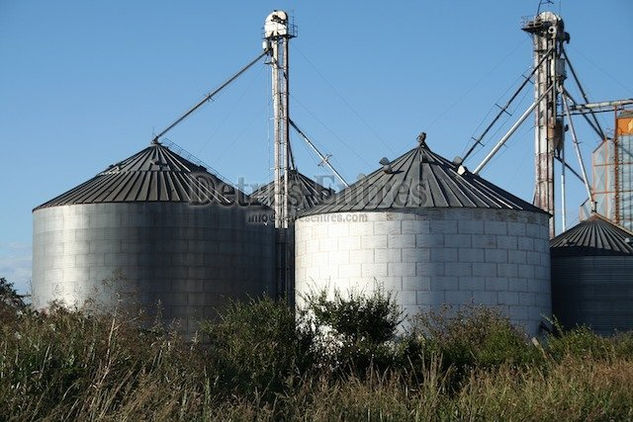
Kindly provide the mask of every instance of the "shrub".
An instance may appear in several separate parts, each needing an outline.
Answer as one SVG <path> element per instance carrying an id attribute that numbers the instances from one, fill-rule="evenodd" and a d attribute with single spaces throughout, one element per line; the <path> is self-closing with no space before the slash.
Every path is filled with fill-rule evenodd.
<path id="1" fill-rule="evenodd" d="M 385 292 L 381 287 L 368 294 L 350 292 L 345 296 L 335 290 L 333 299 L 328 299 L 327 292 L 323 291 L 305 296 L 306 305 L 302 312 L 302 320 L 308 322 L 315 330 L 317 334 L 316 343 L 322 366 L 337 371 L 351 370 L 357 374 L 362 374 L 372 367 L 384 368 L 391 367 L 399 360 L 399 349 L 396 337 L 398 326 L 403 320 L 402 313 L 391 292 Z"/>
<path id="2" fill-rule="evenodd" d="M 314 359 L 312 354 L 313 334 L 309 328 L 295 323 L 295 312 L 283 301 L 277 302 L 270 298 L 265 297 L 242 302 L 233 302 L 219 313 L 219 319 L 215 321 L 206 321 L 201 324 L 201 332 L 208 337 L 209 358 L 215 361 L 213 366 L 217 372 L 218 381 L 223 388 L 241 393 L 250 393 L 257 392 L 271 399 L 274 394 L 283 391 L 286 385 L 291 385 L 294 379 L 311 368 Z"/>
<path id="3" fill-rule="evenodd" d="M 386 292 L 379 287 L 370 294 L 351 292 L 344 298 L 338 290 L 334 290 L 334 300 L 329 300 L 325 291 L 306 296 L 307 310 L 314 315 L 317 325 L 328 327 L 333 330 L 346 341 L 355 342 L 364 340 L 376 344 L 382 343 L 391 340 L 395 337 L 397 326 L 403 321 L 402 314 L 391 292 Z"/>
<path id="4" fill-rule="evenodd" d="M 610 337 L 604 337 L 597 334 L 586 326 L 579 326 L 567 331 L 563 331 L 557 326 L 559 335 L 552 335 L 547 338 L 547 352 L 555 359 L 560 360 L 567 356 L 577 357 L 575 358 L 608 359 L 622 358 L 625 359 L 633 359 L 633 332 L 619 333 Z"/>
<path id="5" fill-rule="evenodd" d="M 541 361 L 543 357 L 541 350 L 529 342 L 527 336 L 512 325 L 508 318 L 503 316 L 496 310 L 484 307 L 474 306 L 456 312 L 454 316 L 449 316 L 450 308 L 440 310 L 414 316 L 411 321 L 412 329 L 408 347 L 414 351 L 417 346 L 419 353 L 428 355 L 435 354 L 441 355 L 446 367 L 453 366 L 463 372 L 473 367 L 486 368 L 495 367 L 505 363 L 520 365 Z"/>
<path id="6" fill-rule="evenodd" d="M 17 293 L 12 284 L 3 277 L 0 277 L 0 320 L 5 321 L 13 320 L 21 314 L 29 310 L 28 306 L 24 301 L 24 296 Z"/>

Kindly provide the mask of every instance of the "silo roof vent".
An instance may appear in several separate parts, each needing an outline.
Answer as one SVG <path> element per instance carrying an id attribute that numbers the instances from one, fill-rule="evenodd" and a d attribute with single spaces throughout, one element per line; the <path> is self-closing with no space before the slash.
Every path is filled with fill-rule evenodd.
<path id="1" fill-rule="evenodd" d="M 392 174 L 393 172 L 393 170 L 391 166 L 391 163 L 387 157 L 383 157 L 378 163 L 382 165 L 382 169 L 384 173 L 388 174 Z"/>

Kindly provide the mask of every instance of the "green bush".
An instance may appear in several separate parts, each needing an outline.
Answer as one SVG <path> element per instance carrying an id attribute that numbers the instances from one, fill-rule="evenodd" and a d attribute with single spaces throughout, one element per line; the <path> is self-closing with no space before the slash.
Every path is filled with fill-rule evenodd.
<path id="1" fill-rule="evenodd" d="M 8 322 L 10 320 L 14 321 L 16 317 L 25 312 L 29 312 L 29 308 L 24 301 L 24 296 L 17 293 L 13 285 L 3 277 L 0 277 L 0 321 Z"/>
<path id="2" fill-rule="evenodd" d="M 296 323 L 294 310 L 284 302 L 265 297 L 242 302 L 233 302 L 219 313 L 219 318 L 215 321 L 206 321 L 201 324 L 201 331 L 207 338 L 210 358 L 216 371 L 217 381 L 223 388 L 241 393 L 250 393 L 257 392 L 270 399 L 276 393 L 282 392 L 286 386 L 291 386 L 295 379 L 311 368 L 314 358 L 312 353 L 313 333 L 309 327 Z"/>
<path id="3" fill-rule="evenodd" d="M 334 298 L 331 300 L 327 298 L 327 292 L 323 291 L 316 294 L 306 295 L 307 310 L 314 315 L 315 321 L 318 325 L 328 327 L 333 330 L 346 341 L 353 342 L 364 340 L 376 344 L 382 343 L 391 340 L 395 337 L 398 325 L 403 321 L 402 314 L 391 292 L 386 292 L 380 288 L 374 291 L 369 295 L 352 291 L 347 296 L 343 296 L 338 290 L 334 290 Z"/>
<path id="4" fill-rule="evenodd" d="M 560 360 L 567 356 L 579 358 L 604 359 L 613 359 L 618 358 L 629 359 L 633 359 L 633 333 L 629 332 L 625 333 L 619 333 L 610 337 L 603 337 L 595 333 L 589 328 L 585 326 L 579 326 L 570 330 L 564 331 L 557 325 L 557 331 L 558 335 L 551 335 L 546 339 L 547 351 L 552 358 Z"/>
<path id="5" fill-rule="evenodd" d="M 386 369 L 393 366 L 400 358 L 397 340 L 397 327 L 403 320 L 402 313 L 392 293 L 378 288 L 369 295 L 351 291 L 346 296 L 335 290 L 333 299 L 329 299 L 325 291 L 305 296 L 306 305 L 302 311 L 303 321 L 314 328 L 317 335 L 315 346 L 321 359 L 320 366 L 344 373 L 350 370 L 357 374 L 362 374 L 373 367 Z"/>
<path id="6" fill-rule="evenodd" d="M 543 361 L 543 351 L 531 343 L 525 334 L 512 325 L 508 318 L 493 309 L 477 306 L 457 311 L 454 315 L 448 315 L 452 309 L 448 308 L 414 316 L 411 320 L 411 334 L 408 347 L 414 352 L 417 346 L 418 352 L 427 356 L 435 354 L 442 356 L 445 367 L 454 367 L 462 372 L 471 368 L 492 368 L 503 364 L 524 365 Z"/>

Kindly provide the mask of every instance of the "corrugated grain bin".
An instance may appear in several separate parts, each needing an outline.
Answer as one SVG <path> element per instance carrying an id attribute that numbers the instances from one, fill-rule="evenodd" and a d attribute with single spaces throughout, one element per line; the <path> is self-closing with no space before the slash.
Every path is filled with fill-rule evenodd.
<path id="1" fill-rule="evenodd" d="M 279 286 L 280 293 L 285 295 L 290 304 L 294 304 L 295 292 L 294 288 L 295 284 L 294 277 L 295 270 L 294 253 L 294 220 L 298 213 L 304 212 L 319 204 L 331 196 L 335 192 L 331 189 L 326 187 L 304 175 L 295 169 L 290 169 L 288 181 L 288 208 L 290 219 L 286 237 L 288 251 L 286 255 L 287 256 L 288 278 L 283 286 Z M 261 186 L 250 195 L 262 204 L 274 209 L 275 201 L 274 181 Z M 267 217 L 267 221 L 274 222 L 274 212 Z M 284 265 L 283 258 L 278 257 L 280 267 Z M 282 193 L 284 188 L 284 178 L 283 175 L 281 179 L 282 183 L 281 187 Z"/>
<path id="2" fill-rule="evenodd" d="M 633 233 L 597 214 L 593 214 L 590 218 L 582 222 L 551 240 L 552 286 L 552 298 L 553 312 L 564 327 L 570 328 L 580 325 L 586 325 L 602 335 L 609 335 L 617 331 L 633 330 Z"/>
<path id="3" fill-rule="evenodd" d="M 288 189 L 289 193 L 288 198 L 288 203 L 289 213 L 291 217 L 295 217 L 297 213 L 304 212 L 319 204 L 331 196 L 334 192 L 331 188 L 327 188 L 316 181 L 306 176 L 295 169 L 291 169 L 289 172 Z M 261 186 L 250 195 L 264 205 L 274 209 L 275 198 L 274 191 L 274 182 L 269 183 Z M 281 178 L 283 190 L 284 177 Z"/>
<path id="4" fill-rule="evenodd" d="M 421 137 L 419 145 L 393 161 L 381 160 L 382 167 L 301 216 L 296 223 L 296 288 L 298 304 L 302 303 L 301 296 L 313 291 L 338 289 L 344 294 L 352 290 L 371 292 L 378 284 L 397 293 L 397 300 L 409 315 L 439 307 L 444 304 L 455 306 L 480 304 L 498 308 L 532 335 L 538 334 L 542 317 L 551 315 L 550 278 L 548 236 L 548 214 L 461 167 L 432 152 Z"/>
<path id="5" fill-rule="evenodd" d="M 252 216 L 270 212 L 269 208 L 256 205 L 247 206 L 248 197 L 211 174 L 203 167 L 185 159 L 159 143 L 153 145 L 107 169 L 84 183 L 34 209 L 33 254 L 33 304 L 38 308 L 44 308 L 53 300 L 69 306 L 97 305 L 112 308 L 119 300 L 121 306 L 138 304 L 152 311 L 160 303 L 165 321 L 179 320 L 183 331 L 191 336 L 199 319 L 213 315 L 214 309 L 228 299 L 269 293 L 274 294 L 274 230 L 272 225 L 252 223 Z"/>

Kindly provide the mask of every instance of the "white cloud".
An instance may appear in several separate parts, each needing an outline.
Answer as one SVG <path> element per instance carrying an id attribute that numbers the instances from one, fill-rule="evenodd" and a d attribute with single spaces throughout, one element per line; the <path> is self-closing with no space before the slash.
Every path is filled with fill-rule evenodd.
<path id="1" fill-rule="evenodd" d="M 19 293 L 25 293 L 30 292 L 30 284 L 32 272 L 32 245 L 19 242 L 0 242 L 0 277 L 5 277 L 7 281 L 11 282 Z"/>

